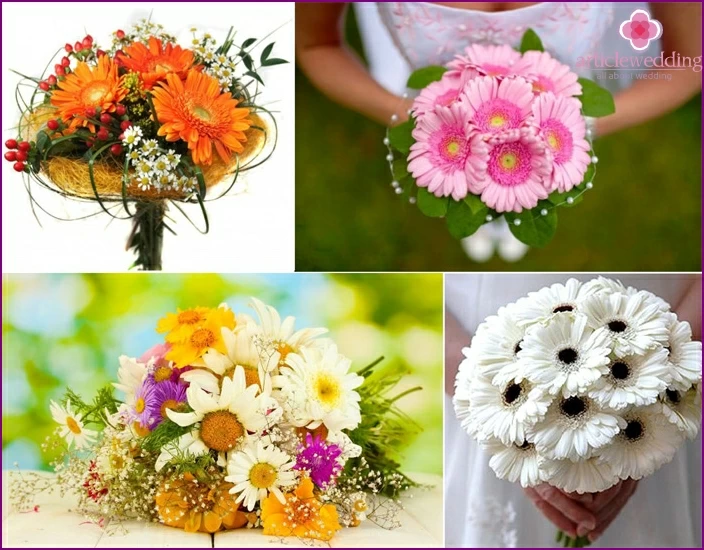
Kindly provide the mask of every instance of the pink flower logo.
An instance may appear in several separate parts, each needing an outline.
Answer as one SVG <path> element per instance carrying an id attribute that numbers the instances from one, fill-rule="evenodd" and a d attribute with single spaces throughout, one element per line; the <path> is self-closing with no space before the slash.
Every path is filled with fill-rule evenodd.
<path id="1" fill-rule="evenodd" d="M 619 31 L 621 36 L 630 42 L 633 48 L 640 51 L 646 49 L 652 40 L 659 38 L 662 34 L 662 26 L 660 22 L 654 19 L 651 19 L 649 13 L 640 9 L 636 9 L 631 15 L 630 19 L 623 22 L 620 26 Z"/>

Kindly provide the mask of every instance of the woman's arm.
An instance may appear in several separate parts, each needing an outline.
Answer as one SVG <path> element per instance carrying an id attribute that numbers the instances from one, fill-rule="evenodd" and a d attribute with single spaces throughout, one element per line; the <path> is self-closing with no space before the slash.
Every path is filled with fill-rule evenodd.
<path id="1" fill-rule="evenodd" d="M 632 86 L 615 96 L 616 112 L 612 115 L 598 119 L 596 123 L 597 135 L 606 135 L 654 119 L 679 107 L 701 90 L 702 74 L 689 68 L 684 70 L 657 71 L 659 79 L 638 79 Z M 653 17 L 663 24 L 662 49 L 666 56 L 673 52 L 679 53 L 681 57 L 701 58 L 701 33 L 702 7 L 700 3 L 650 3 Z M 666 74 L 670 75 L 670 81 L 661 78 Z"/>
<path id="2" fill-rule="evenodd" d="M 401 121 L 407 117 L 406 112 L 410 103 L 387 91 L 374 80 L 362 63 L 344 43 L 343 28 L 346 7 L 345 3 L 315 3 L 311 4 L 296 4 L 296 53 L 298 65 L 316 87 L 333 100 L 349 108 L 359 112 L 387 126 L 392 115 L 396 113 Z"/>

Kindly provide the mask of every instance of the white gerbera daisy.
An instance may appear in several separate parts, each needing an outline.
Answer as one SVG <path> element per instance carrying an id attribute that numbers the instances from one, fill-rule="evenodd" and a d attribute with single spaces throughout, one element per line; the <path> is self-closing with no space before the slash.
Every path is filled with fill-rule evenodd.
<path id="1" fill-rule="evenodd" d="M 232 379 L 225 377 L 222 382 L 221 392 L 218 396 L 212 395 L 204 390 L 196 383 L 192 382 L 187 391 L 187 402 L 194 411 L 183 413 L 167 409 L 166 413 L 170 420 L 183 427 L 194 426 L 190 433 L 185 434 L 173 443 L 162 448 L 162 452 L 157 460 L 157 471 L 180 452 L 189 455 L 197 456 L 213 451 L 218 452 L 218 464 L 225 466 L 227 453 L 241 449 L 246 443 L 250 433 L 258 433 L 275 423 L 280 415 L 280 410 L 269 410 L 272 400 L 267 399 L 265 394 L 256 395 L 259 390 L 257 386 L 246 386 L 244 368 L 237 366 Z"/>
<path id="2" fill-rule="evenodd" d="M 473 352 L 472 348 L 463 348 L 462 351 L 466 358 L 460 363 L 458 372 L 455 382 L 455 392 L 453 398 L 453 405 L 456 416 L 460 422 L 463 429 L 470 435 L 476 436 L 477 432 L 470 409 L 470 396 L 473 379 L 477 372 L 476 362 L 473 357 Z"/>
<path id="3" fill-rule="evenodd" d="M 608 366 L 608 373 L 597 380 L 587 394 L 596 401 L 599 405 L 613 409 L 623 409 L 629 406 L 646 406 L 656 402 L 659 394 L 666 389 L 670 380 L 670 367 L 667 361 L 667 350 L 659 347 L 648 351 L 643 355 L 632 355 L 621 358 L 613 358 Z"/>
<path id="4" fill-rule="evenodd" d="M 59 429 L 59 435 L 65 439 L 69 448 L 73 443 L 77 449 L 81 449 L 94 442 L 98 432 L 84 428 L 84 425 L 80 418 L 73 412 L 69 403 L 64 408 L 52 400 L 50 403 L 50 409 L 53 419 L 61 426 Z"/>
<path id="5" fill-rule="evenodd" d="M 604 292 L 608 294 L 615 293 L 623 294 L 630 297 L 642 291 L 645 294 L 650 302 L 658 304 L 658 308 L 663 312 L 668 312 L 671 306 L 663 299 L 648 291 L 642 290 L 640 291 L 632 286 L 627 287 L 618 280 L 611 279 L 600 276 L 584 284 L 590 294 L 595 293 Z"/>
<path id="6" fill-rule="evenodd" d="M 595 457 L 575 462 L 568 460 L 547 460 L 541 464 L 543 480 L 548 483 L 566 492 L 571 493 L 575 492 L 580 494 L 587 493 L 602 492 L 616 484 L 620 479 L 612 473 L 610 466 Z"/>
<path id="7" fill-rule="evenodd" d="M 549 408 L 544 420 L 531 428 L 527 438 L 533 441 L 539 452 L 547 458 L 554 460 L 568 459 L 574 461 L 583 460 L 592 456 L 593 452 L 609 444 L 621 427 L 626 427 L 623 419 L 615 414 L 601 410 L 595 402 L 586 396 L 574 395 L 557 399 Z"/>
<path id="8" fill-rule="evenodd" d="M 527 297 L 518 300 L 515 314 L 519 325 L 526 326 L 543 322 L 562 313 L 574 313 L 580 311 L 580 303 L 593 292 L 576 279 L 570 278 L 565 284 L 555 283 L 549 287 L 545 287 L 538 291 L 529 293 Z"/>
<path id="9" fill-rule="evenodd" d="M 689 387 L 698 383 L 702 378 L 702 345 L 700 341 L 692 341 L 692 333 L 690 324 L 685 321 L 678 321 L 676 315 L 670 314 L 667 319 L 668 333 L 666 348 L 669 353 L 669 360 L 671 368 L 672 385 L 681 391 L 686 391 Z"/>
<path id="10" fill-rule="evenodd" d="M 136 392 L 148 374 L 148 366 L 139 362 L 134 358 L 123 355 L 119 359 L 120 366 L 117 374 L 118 382 L 112 384 L 115 388 L 125 393 L 124 403 L 129 407 L 133 406 Z"/>
<path id="11" fill-rule="evenodd" d="M 506 446 L 494 438 L 481 443 L 483 448 L 492 455 L 489 461 L 489 465 L 499 478 L 514 482 L 519 481 L 522 487 L 532 487 L 541 483 L 541 464 L 545 461 L 537 452 L 534 445 L 526 441 Z"/>
<path id="12" fill-rule="evenodd" d="M 590 327 L 609 336 L 616 355 L 620 357 L 633 354 L 643 354 L 649 349 L 659 344 L 666 346 L 668 333 L 666 325 L 666 318 L 660 310 L 659 305 L 655 302 L 644 292 L 638 292 L 632 296 L 616 293 L 608 295 L 602 294 L 592 296 L 586 299 L 582 305 L 582 311 L 587 314 Z"/>
<path id="13" fill-rule="evenodd" d="M 472 417 L 474 426 L 480 440 L 492 437 L 498 438 L 505 445 L 517 443 L 522 444 L 526 438 L 526 429 L 533 425 L 544 417 L 552 399 L 548 393 L 534 386 L 526 380 L 519 381 L 512 381 L 501 387 L 489 383 L 485 378 L 475 378 L 471 383 L 469 398 L 469 413 Z"/>
<path id="14" fill-rule="evenodd" d="M 562 314 L 553 317 L 549 323 L 533 327 L 525 336 L 522 349 L 518 355 L 523 367 L 523 375 L 533 383 L 544 388 L 554 395 L 562 391 L 564 396 L 586 391 L 604 373 L 609 361 L 608 335 L 596 333 L 587 326 L 587 318 L 583 315 Z"/>
<path id="15" fill-rule="evenodd" d="M 337 346 L 332 344 L 323 349 L 301 347 L 300 353 L 289 353 L 286 358 L 288 368 L 284 368 L 273 380 L 275 388 L 280 390 L 280 400 L 288 421 L 298 427 L 316 428 L 323 423 L 329 431 L 356 428 L 361 421 L 360 404 L 360 395 L 355 391 L 365 380 L 359 375 L 349 372 L 351 360 L 338 353 Z"/>
<path id="16" fill-rule="evenodd" d="M 497 315 L 488 317 L 476 332 L 471 344 L 475 359 L 476 365 L 481 374 L 491 379 L 494 384 L 502 385 L 513 379 L 521 378 L 517 357 L 525 334 L 525 329 L 518 326 L 516 319 L 516 306 L 512 304 L 498 310 Z"/>
<path id="17" fill-rule="evenodd" d="M 661 395 L 661 403 L 663 415 L 668 421 L 676 426 L 680 430 L 690 439 L 696 438 L 701 425 L 701 394 L 700 385 L 690 387 L 689 391 L 683 392 L 675 389 L 669 388 Z"/>
<path id="18" fill-rule="evenodd" d="M 629 411 L 623 415 L 626 425 L 610 444 L 606 446 L 598 452 L 600 459 L 611 467 L 615 475 L 622 479 L 631 478 L 637 480 L 652 474 L 658 468 L 671 460 L 684 437 L 681 432 L 665 419 L 662 414 L 662 408 L 655 405 Z"/>
<path id="19" fill-rule="evenodd" d="M 289 455 L 272 445 L 265 447 L 260 440 L 255 444 L 251 444 L 238 452 L 230 453 L 227 464 L 227 475 L 225 480 L 235 485 L 228 491 L 232 494 L 239 494 L 236 500 L 237 504 L 242 502 L 249 511 L 253 510 L 257 502 L 264 500 L 270 492 L 282 503 L 285 503 L 285 498 L 281 490 L 296 485 L 296 473 L 293 469 L 296 463 Z"/>

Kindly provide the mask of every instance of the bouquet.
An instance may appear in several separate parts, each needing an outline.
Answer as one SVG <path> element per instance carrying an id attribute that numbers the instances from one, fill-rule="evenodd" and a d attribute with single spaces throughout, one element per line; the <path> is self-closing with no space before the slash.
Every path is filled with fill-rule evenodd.
<path id="1" fill-rule="evenodd" d="M 53 73 L 35 77 L 22 75 L 15 94 L 21 115 L 13 137 L 5 142 L 5 158 L 22 175 L 34 213 L 36 207 L 59 220 L 37 201 L 31 186 L 39 185 L 72 200 L 96 202 L 99 208 L 93 215 L 104 213 L 115 219 L 132 219 L 133 228 L 126 247 L 136 253 L 135 267 L 146 270 L 160 270 L 164 228 L 172 232 L 166 210 L 170 204 L 190 221 L 181 203 L 199 204 L 205 233 L 209 227 L 205 202 L 222 197 L 233 188 L 239 175 L 261 164 L 271 156 L 276 140 L 276 122 L 271 112 L 257 102 L 264 83 L 259 70 L 287 62 L 271 56 L 274 42 L 263 48 L 257 65 L 251 53 L 263 43 L 253 37 L 236 44 L 232 27 L 221 42 L 208 33 L 198 34 L 195 28 L 188 48 L 181 45 L 159 25 L 145 19 L 127 31 L 114 31 L 111 44 L 103 50 L 90 35 L 65 47 L 55 56 Z"/>
<path id="2" fill-rule="evenodd" d="M 223 304 L 216 308 L 197 307 L 168 314 L 156 326 L 165 339 L 139 358 L 121 357 L 117 383 L 101 389 L 91 403 L 69 390 L 61 403 L 51 401 L 51 413 L 58 426 L 47 447 L 58 451 L 54 480 L 23 474 L 21 484 L 12 490 L 16 507 L 31 508 L 33 495 L 42 489 L 58 487 L 61 493 L 75 493 L 80 511 L 100 525 L 117 525 L 123 517 L 157 522 L 190 532 L 214 532 L 244 527 L 261 528 L 264 535 L 328 541 L 343 527 L 354 527 L 366 519 L 386 528 L 398 527 L 399 494 L 415 484 L 401 472 L 393 454 L 418 431 L 416 424 L 396 407 L 392 390 L 405 372 L 399 368 L 379 368 L 378 361 L 356 372 L 330 339 L 321 338 L 326 328 L 294 329 L 294 317 L 282 319 L 274 308 L 252 298 L 259 322 L 244 314 L 236 314 Z"/>
<path id="3" fill-rule="evenodd" d="M 385 140 L 395 193 L 408 195 L 425 216 L 445 217 L 449 231 L 456 238 L 466 238 L 483 225 L 503 216 L 516 238 L 531 246 L 540 247 L 548 243 L 557 229 L 557 206 L 571 206 L 580 201 L 585 190 L 592 188 L 597 158 L 592 151 L 591 136 L 584 117 L 601 117 L 615 112 L 611 94 L 592 81 L 578 76 L 543 50 L 540 39 L 531 29 L 523 37 L 519 52 L 507 46 L 472 45 L 445 66 L 432 66 L 419 69 L 410 76 L 407 86 L 420 91 L 409 111 L 411 119 L 388 130 Z"/>
<path id="4" fill-rule="evenodd" d="M 547 483 L 569 493 L 601 492 L 625 479 L 641 480 L 672 459 L 685 438 L 695 439 L 701 423 L 701 342 L 693 341 L 689 323 L 679 320 L 665 301 L 649 292 L 623 286 L 620 282 L 600 277 L 583 284 L 574 279 L 542 289 L 500 309 L 479 326 L 458 372 L 454 401 L 455 411 L 464 429 L 491 455 L 489 464 L 498 477 L 527 487 Z M 587 545 L 586 537 L 574 540 L 564 536 L 564 545 Z"/>

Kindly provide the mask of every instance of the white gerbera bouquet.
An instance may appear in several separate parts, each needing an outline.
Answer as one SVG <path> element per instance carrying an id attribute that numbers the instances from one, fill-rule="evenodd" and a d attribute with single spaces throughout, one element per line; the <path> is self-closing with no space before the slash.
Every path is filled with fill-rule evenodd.
<path id="1" fill-rule="evenodd" d="M 542 289 L 500 309 L 479 326 L 459 368 L 454 399 L 455 411 L 465 430 L 491 454 L 489 465 L 499 477 L 529 487 L 545 482 L 567 492 L 602 492 L 622 480 L 644 478 L 672 459 L 684 439 L 697 437 L 701 421 L 701 342 L 693 341 L 690 324 L 679 320 L 665 301 L 649 292 L 623 286 L 620 282 L 600 277 L 584 284 L 574 279 Z M 565 545 L 581 545 L 587 541 L 565 539 Z"/>

